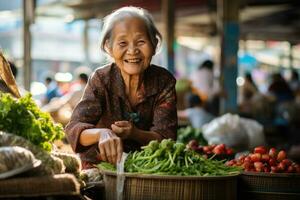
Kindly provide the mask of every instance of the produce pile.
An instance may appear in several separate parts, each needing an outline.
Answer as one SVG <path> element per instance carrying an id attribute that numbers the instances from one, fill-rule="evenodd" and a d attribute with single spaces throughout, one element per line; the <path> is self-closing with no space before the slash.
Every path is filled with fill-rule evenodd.
<path id="1" fill-rule="evenodd" d="M 208 144 L 206 139 L 203 137 L 202 130 L 198 128 L 193 128 L 192 126 L 188 126 L 183 128 L 178 129 L 177 134 L 177 142 L 186 143 L 187 143 L 191 140 L 195 140 L 201 145 L 206 145 Z"/>
<path id="2" fill-rule="evenodd" d="M 165 139 L 160 142 L 155 141 L 151 141 L 147 146 L 142 147 L 142 151 L 130 152 L 125 162 L 125 167 L 124 165 L 125 172 L 149 174 L 164 175 L 192 176 L 196 175 L 199 176 L 218 176 L 234 174 L 239 173 L 241 167 L 235 167 L 225 166 L 223 161 L 218 161 L 207 159 L 193 151 L 186 149 L 184 143 L 176 143 L 170 139 Z M 97 167 L 108 170 L 115 170 L 115 167 L 113 165 L 106 163 L 100 163 Z"/>
<path id="3" fill-rule="evenodd" d="M 245 170 L 243 171 L 252 172 L 256 172 L 279 173 L 300 173 L 300 165 L 295 163 L 288 159 L 285 151 L 283 150 L 278 151 L 274 148 L 269 149 L 263 146 L 255 147 L 253 152 L 247 155 L 242 155 L 238 158 L 234 160 L 231 160 L 226 163 L 226 165 L 231 166 L 240 166 Z"/>
<path id="4" fill-rule="evenodd" d="M 51 151 L 51 143 L 55 140 L 60 139 L 64 136 L 63 127 L 59 124 L 54 124 L 49 114 L 41 111 L 32 99 L 30 94 L 25 95 L 25 96 L 18 99 L 13 98 L 10 94 L 0 92 L 0 130 L 18 135 L 23 137 L 28 140 L 32 143 L 42 148 L 47 151 Z"/>
<path id="5" fill-rule="evenodd" d="M 22 167 L 30 165 L 33 165 L 36 160 L 32 152 L 24 148 L 16 146 L 10 147 L 4 146 L 6 147 L 0 147 L 0 177 L 2 172 L 3 173 L 4 173 L 14 169 L 22 168 Z"/>
<path id="6" fill-rule="evenodd" d="M 187 148 L 197 152 L 198 153 L 199 153 L 205 157 L 207 158 L 224 159 L 230 159 L 234 158 L 234 152 L 232 148 L 228 147 L 224 144 L 217 144 L 207 145 L 205 146 L 199 145 L 198 141 L 194 140 L 192 140 L 187 144 Z"/>

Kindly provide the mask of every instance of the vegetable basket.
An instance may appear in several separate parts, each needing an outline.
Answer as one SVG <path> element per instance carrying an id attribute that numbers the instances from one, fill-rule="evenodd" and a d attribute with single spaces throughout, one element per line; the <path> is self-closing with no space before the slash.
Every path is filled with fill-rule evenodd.
<path id="1" fill-rule="evenodd" d="M 125 180 L 123 190 L 123 199 L 138 200 L 142 199 L 145 200 L 168 200 L 166 199 L 175 200 L 197 200 L 195 199 L 204 200 L 217 200 L 221 199 L 226 200 L 235 200 L 237 195 L 237 181 L 238 175 L 218 176 L 187 176 L 153 175 L 133 173 L 124 173 Z M 105 188 L 105 195 L 107 200 L 117 199 L 117 176 L 116 172 L 102 170 L 104 176 Z"/>
<path id="2" fill-rule="evenodd" d="M 300 200 L 300 174 L 290 173 L 274 173 L 252 172 L 243 172 L 239 178 L 238 183 L 239 199 L 243 199 L 260 200 L 260 199 L 267 200 L 274 200 L 278 199 L 283 200 Z"/>

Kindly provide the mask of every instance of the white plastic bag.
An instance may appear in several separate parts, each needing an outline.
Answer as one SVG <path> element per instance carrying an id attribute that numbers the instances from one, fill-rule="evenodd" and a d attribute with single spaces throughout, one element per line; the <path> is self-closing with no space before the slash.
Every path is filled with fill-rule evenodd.
<path id="1" fill-rule="evenodd" d="M 228 113 L 211 121 L 211 122 L 203 126 L 203 137 L 207 140 L 209 144 L 218 144 L 223 143 L 228 146 L 235 149 L 237 151 L 244 151 L 252 148 L 256 146 L 264 144 L 264 136 L 262 131 L 262 127 L 260 124 L 253 120 L 240 118 L 239 116 Z"/>
<path id="2" fill-rule="evenodd" d="M 248 135 L 249 141 L 249 145 L 248 147 L 250 150 L 256 147 L 261 145 L 265 145 L 265 137 L 263 131 L 263 126 L 256 121 L 251 119 L 241 118 L 240 117 L 240 121 L 242 125 L 246 131 Z"/>

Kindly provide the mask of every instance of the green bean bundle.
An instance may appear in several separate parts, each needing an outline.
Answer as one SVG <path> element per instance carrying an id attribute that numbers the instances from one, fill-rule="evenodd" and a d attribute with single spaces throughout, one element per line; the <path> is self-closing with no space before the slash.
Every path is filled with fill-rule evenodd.
<path id="1" fill-rule="evenodd" d="M 160 142 L 155 141 L 151 141 L 147 146 L 142 147 L 142 151 L 130 152 L 125 162 L 125 172 L 149 174 L 166 175 L 191 176 L 218 176 L 234 174 L 239 173 L 240 169 L 239 167 L 229 167 L 224 165 L 224 161 L 219 161 L 207 159 L 198 154 L 193 151 L 186 149 L 184 143 L 176 143 L 170 139 L 165 139 Z M 110 165 L 109 170 L 112 170 L 112 165 Z"/>

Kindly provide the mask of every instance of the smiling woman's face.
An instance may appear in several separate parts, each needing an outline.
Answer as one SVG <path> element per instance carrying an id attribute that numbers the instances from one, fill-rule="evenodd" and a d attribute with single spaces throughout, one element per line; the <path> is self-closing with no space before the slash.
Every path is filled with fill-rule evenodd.
<path id="1" fill-rule="evenodd" d="M 109 49 L 110 54 L 114 59 L 117 65 L 123 73 L 130 75 L 138 75 L 142 74 L 145 69 L 149 67 L 152 57 L 154 54 L 154 49 L 148 36 L 146 26 L 142 20 L 135 17 L 131 17 L 116 23 L 112 31 L 112 42 Z"/>

